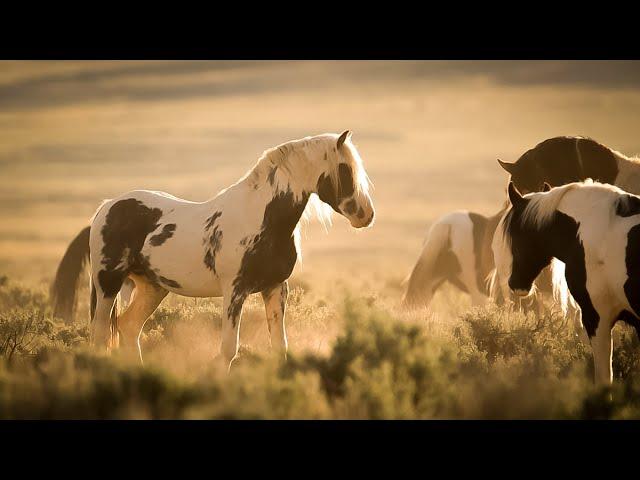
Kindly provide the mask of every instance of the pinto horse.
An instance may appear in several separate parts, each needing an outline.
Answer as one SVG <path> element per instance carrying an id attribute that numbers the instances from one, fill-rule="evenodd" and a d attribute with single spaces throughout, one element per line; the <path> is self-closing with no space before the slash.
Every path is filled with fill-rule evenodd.
<path id="1" fill-rule="evenodd" d="M 469 294 L 473 305 L 482 305 L 488 298 L 488 289 L 487 278 L 493 268 L 493 255 L 490 249 L 485 248 L 485 235 L 492 236 L 503 211 L 489 218 L 474 212 L 460 210 L 445 215 L 434 222 L 430 228 L 423 244 L 422 251 L 407 280 L 407 286 L 402 302 L 407 307 L 428 306 L 434 294 L 443 284 L 448 283 Z"/>
<path id="2" fill-rule="evenodd" d="M 237 182 L 206 202 L 194 202 L 180 199 L 166 193 L 151 191 L 133 191 L 104 202 L 91 220 L 88 239 L 91 270 L 91 339 L 94 344 L 103 347 L 121 346 L 136 353 L 142 361 L 139 338 L 145 322 L 169 292 L 191 297 L 223 297 L 221 353 L 229 368 L 238 351 L 239 329 L 244 301 L 249 294 L 262 293 L 272 347 L 286 356 L 285 310 L 288 293 L 288 281 L 299 253 L 299 221 L 309 207 L 316 207 L 318 213 L 326 210 L 318 199 L 346 218 L 354 228 L 368 227 L 374 222 L 375 211 L 368 191 L 369 180 L 349 131 L 340 134 L 325 134 L 288 142 L 265 151 L 253 168 Z M 121 315 L 113 315 L 116 298 L 127 279 L 135 284 L 129 305 Z M 73 304 L 65 294 L 63 281 L 53 287 L 59 302 L 65 305 Z M 62 264 L 57 274 L 71 286 L 78 283 L 74 273 L 66 276 Z M 74 257 L 76 268 L 79 261 L 77 253 Z M 76 250 L 82 253 L 82 240 Z"/>
<path id="3" fill-rule="evenodd" d="M 511 205 L 500 222 L 492 245 L 500 278 L 505 279 L 510 289 L 518 295 L 529 295 L 534 278 L 556 257 L 566 265 L 565 276 L 568 289 L 582 311 L 582 323 L 592 346 L 595 370 L 595 381 L 599 384 L 610 384 L 612 380 L 612 343 L 611 330 L 619 319 L 632 325 L 640 336 L 640 197 L 628 193 L 617 187 L 588 180 L 522 196 L 513 183 L 509 183 L 508 192 Z M 568 295 L 565 287 L 563 294 Z"/>

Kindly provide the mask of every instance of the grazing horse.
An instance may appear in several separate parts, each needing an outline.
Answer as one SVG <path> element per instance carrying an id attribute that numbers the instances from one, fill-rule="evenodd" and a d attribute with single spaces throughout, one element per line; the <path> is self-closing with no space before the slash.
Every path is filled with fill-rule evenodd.
<path id="1" fill-rule="evenodd" d="M 288 142 L 265 151 L 256 164 L 245 176 L 210 200 L 199 203 L 180 199 L 166 193 L 150 191 L 134 191 L 102 203 L 91 221 L 89 236 L 91 276 L 92 343 L 105 347 L 120 345 L 140 355 L 139 337 L 145 322 L 169 292 L 191 297 L 223 297 L 221 354 L 229 367 L 237 354 L 242 307 L 247 296 L 254 293 L 262 293 L 273 348 L 286 355 L 285 309 L 288 293 L 288 280 L 299 254 L 299 219 L 313 206 L 321 217 L 327 211 L 318 199 L 349 220 L 354 228 L 363 228 L 372 225 L 375 213 L 368 191 L 369 181 L 349 131 L 340 134 L 325 134 Z M 128 308 L 114 321 L 112 314 L 116 298 L 128 278 L 136 284 Z"/>
<path id="2" fill-rule="evenodd" d="M 435 292 L 447 282 L 471 296 L 472 306 L 484 305 L 490 298 L 489 283 L 492 272 L 495 268 L 491 244 L 495 230 L 507 206 L 491 217 L 464 210 L 452 212 L 438 219 L 431 227 L 423 244 L 423 249 L 406 282 L 407 286 L 402 302 L 406 308 L 428 307 Z M 549 270 L 545 270 L 536 281 L 539 291 L 546 293 L 551 293 L 551 279 L 548 274 Z M 534 302 L 526 302 L 521 305 L 524 309 L 535 308 Z M 503 300 L 498 291 L 495 300 L 500 304 Z"/>
<path id="3" fill-rule="evenodd" d="M 507 189 L 511 206 L 500 221 L 493 244 L 496 267 L 502 279 L 507 279 L 508 287 L 518 295 L 529 295 L 533 281 L 543 268 L 555 257 L 566 265 L 565 276 L 568 289 L 582 311 L 582 321 L 593 350 L 596 383 L 609 385 L 612 381 L 612 341 L 611 330 L 618 319 L 633 325 L 640 336 L 640 197 L 628 193 L 617 187 L 588 181 L 572 183 L 546 191 L 521 195 L 512 182 Z M 565 287 L 563 296 L 569 295 Z"/>
<path id="4" fill-rule="evenodd" d="M 497 160 L 501 167 L 509 173 L 516 188 L 523 194 L 540 191 L 545 182 L 554 187 L 590 178 L 599 182 L 612 184 L 634 194 L 640 194 L 640 163 L 637 158 L 630 158 L 621 153 L 607 147 L 592 139 L 578 136 L 563 136 L 547 139 L 526 152 L 514 164 Z"/>
<path id="5" fill-rule="evenodd" d="M 450 213 L 438 219 L 430 228 L 424 242 L 421 254 L 414 266 L 407 282 L 407 287 L 402 302 L 407 307 L 428 306 L 433 296 L 440 286 L 447 282 L 470 295 L 473 305 L 482 305 L 488 298 L 487 277 L 493 268 L 493 253 L 485 248 L 485 235 L 492 235 L 503 212 L 488 218 L 474 212 L 461 210 Z"/>

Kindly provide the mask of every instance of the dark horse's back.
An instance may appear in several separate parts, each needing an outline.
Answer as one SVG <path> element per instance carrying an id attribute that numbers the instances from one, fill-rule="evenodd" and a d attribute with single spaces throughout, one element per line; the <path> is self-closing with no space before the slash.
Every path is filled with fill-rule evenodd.
<path id="1" fill-rule="evenodd" d="M 520 192 L 527 193 L 534 191 L 541 191 L 546 181 L 552 186 L 557 186 L 589 178 L 605 183 L 614 184 L 618 173 L 618 165 L 614 151 L 590 138 L 571 136 L 562 136 L 545 140 L 526 152 L 513 164 L 500 162 L 504 169 L 511 174 L 511 179 Z"/>

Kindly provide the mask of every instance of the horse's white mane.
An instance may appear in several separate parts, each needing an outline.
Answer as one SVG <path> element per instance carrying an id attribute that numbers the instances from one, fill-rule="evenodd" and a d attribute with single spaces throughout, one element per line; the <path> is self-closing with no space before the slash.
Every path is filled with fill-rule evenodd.
<path id="1" fill-rule="evenodd" d="M 290 141 L 264 151 L 255 165 L 243 178 L 256 188 L 261 188 L 266 185 L 271 186 L 277 191 L 291 191 L 296 199 L 301 198 L 303 191 L 302 185 L 317 182 L 318 178 L 308 178 L 309 175 L 323 169 L 312 172 L 308 171 L 309 161 L 327 163 L 324 169 L 337 190 L 339 186 L 338 164 L 346 163 L 351 167 L 354 177 L 356 191 L 367 193 L 370 185 L 370 181 L 363 166 L 362 160 L 356 148 L 348 136 L 342 149 L 336 149 L 339 134 L 323 134 Z M 324 226 L 331 225 L 331 215 L 333 211 L 331 207 L 321 202 L 316 194 L 312 194 L 303 215 L 303 219 L 307 221 L 315 215 Z"/>
<path id="2" fill-rule="evenodd" d="M 576 182 L 557 187 L 552 189 L 548 192 L 536 192 L 525 195 L 524 197 L 530 200 L 522 215 L 522 222 L 533 225 L 537 229 L 542 229 L 552 218 L 564 196 L 570 191 L 580 187 L 584 184 L 589 185 L 593 184 L 593 180 L 588 179 L 583 182 Z"/>
<path id="3" fill-rule="evenodd" d="M 612 193 L 616 198 L 621 194 L 626 194 L 628 193 L 614 185 L 600 183 L 589 178 L 581 182 L 575 182 L 556 187 L 547 192 L 536 192 L 525 195 L 524 198 L 530 199 L 530 203 L 526 206 L 522 216 L 522 222 L 533 225 L 536 229 L 540 229 L 547 225 L 559 207 L 561 202 L 567 193 L 578 190 L 584 190 L 591 195 L 602 195 L 611 196 Z"/>

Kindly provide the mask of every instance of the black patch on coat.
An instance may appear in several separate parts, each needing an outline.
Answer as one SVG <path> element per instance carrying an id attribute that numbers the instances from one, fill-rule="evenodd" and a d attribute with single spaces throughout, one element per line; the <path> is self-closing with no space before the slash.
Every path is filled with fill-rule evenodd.
<path id="1" fill-rule="evenodd" d="M 627 235 L 627 243 L 625 253 L 625 260 L 628 279 L 624 283 L 624 291 L 630 305 L 634 311 L 635 315 L 640 315 L 640 225 L 636 225 L 630 229 Z"/>
<path id="2" fill-rule="evenodd" d="M 447 249 L 440 252 L 436 260 L 434 268 L 434 272 L 437 277 L 441 277 L 441 280 L 434 285 L 432 292 L 433 294 L 443 282 L 447 281 L 465 293 L 469 293 L 467 288 L 464 283 L 460 280 L 459 275 L 461 272 L 461 268 L 459 260 L 453 251 L 449 249 Z"/>
<path id="3" fill-rule="evenodd" d="M 344 163 L 340 163 L 338 167 L 338 174 L 340 186 L 340 191 L 339 193 L 341 198 L 345 198 L 351 196 L 355 192 L 355 188 L 352 170 L 348 165 Z"/>
<path id="4" fill-rule="evenodd" d="M 469 217 L 472 223 L 473 245 L 474 260 L 476 276 L 477 287 L 480 292 L 487 294 L 489 293 L 487 283 L 483 274 L 482 264 L 483 244 L 487 227 L 488 218 L 473 212 L 469 212 Z"/>
<path id="5" fill-rule="evenodd" d="M 102 251 L 102 264 L 105 268 L 98 273 L 98 280 L 105 297 L 114 297 L 118 292 L 129 271 L 142 268 L 145 261 L 141 256 L 141 251 L 148 235 L 159 227 L 158 222 L 162 215 L 162 210 L 145 206 L 140 200 L 134 199 L 119 200 L 111 206 L 106 216 L 106 220 L 101 232 L 104 244 Z"/>
<path id="6" fill-rule="evenodd" d="M 166 240 L 172 237 L 174 233 L 176 228 L 176 224 L 166 224 L 160 233 L 155 235 L 151 237 L 149 241 L 150 245 L 155 246 L 159 246 L 163 244 Z"/>
<path id="7" fill-rule="evenodd" d="M 320 199 L 325 203 L 331 206 L 336 212 L 340 213 L 338 204 L 337 195 L 334 187 L 330 177 L 323 173 L 320 177 L 318 181 L 317 188 L 317 193 Z"/>
<path id="8" fill-rule="evenodd" d="M 217 275 L 216 266 L 216 256 L 222 246 L 222 231 L 217 223 L 218 218 L 222 215 L 222 212 L 218 211 L 208 218 L 205 224 L 205 230 L 209 236 L 205 236 L 204 243 L 206 247 L 205 252 L 204 263 L 213 273 Z"/>
<path id="9" fill-rule="evenodd" d="M 582 311 L 582 322 L 590 338 L 595 334 L 599 321 L 599 315 L 593 305 L 586 286 L 586 272 L 584 248 L 578 234 L 579 223 L 568 215 L 556 211 L 551 219 L 539 229 L 529 224 L 524 225 L 521 221 L 524 206 L 518 208 L 512 207 L 508 213 L 505 222 L 507 236 L 510 240 L 513 259 L 512 272 L 508 282 L 511 290 L 520 289 L 528 290 L 543 268 L 549 265 L 553 256 L 566 263 L 565 276 L 569 290 Z"/>
<path id="10" fill-rule="evenodd" d="M 302 199 L 295 201 L 292 191 L 278 192 L 265 208 L 264 216 L 260 232 L 256 237 L 248 250 L 244 254 L 238 274 L 233 283 L 233 288 L 228 313 L 234 327 L 241 311 L 244 300 L 249 294 L 260 292 L 282 283 L 289 278 L 296 262 L 297 256 L 293 232 L 306 206 L 308 199 L 307 193 Z"/>
<path id="11" fill-rule="evenodd" d="M 167 286 L 173 288 L 179 289 L 182 287 L 181 286 L 177 281 L 169 279 L 163 276 L 158 276 L 158 282 L 162 285 Z"/>
<path id="12" fill-rule="evenodd" d="M 433 272 L 433 277 L 438 278 L 431 289 L 434 294 L 445 281 L 450 283 L 465 293 L 469 293 L 467 288 L 460 279 L 459 276 L 462 270 L 459 260 L 451 248 L 451 241 L 448 236 L 445 246 L 438 254 L 434 263 Z"/>
<path id="13" fill-rule="evenodd" d="M 552 186 L 558 186 L 591 178 L 600 182 L 614 184 L 618 173 L 618 168 L 615 156 L 610 149 L 592 139 L 569 136 L 563 136 L 545 140 L 523 154 L 515 163 L 511 177 L 517 189 L 523 194 L 531 192 L 542 191 L 545 181 Z"/>
<path id="14" fill-rule="evenodd" d="M 634 195 L 625 194 L 620 196 L 616 202 L 616 215 L 623 217 L 627 217 L 640 214 L 640 198 Z"/>
<path id="15" fill-rule="evenodd" d="M 330 177 L 324 173 L 320 177 L 317 184 L 317 193 L 320 199 L 332 207 L 337 213 L 342 213 L 339 208 L 340 203 L 354 194 L 355 188 L 352 172 L 350 167 L 344 163 L 340 163 L 338 167 L 339 187 L 337 192 Z"/>
<path id="16" fill-rule="evenodd" d="M 148 279 L 151 284 L 160 287 L 179 289 L 181 286 L 178 282 L 167 278 L 159 274 L 159 270 L 152 268 L 148 256 L 140 255 L 138 261 L 133 265 L 131 267 L 129 271 L 137 275 L 143 276 Z"/>

